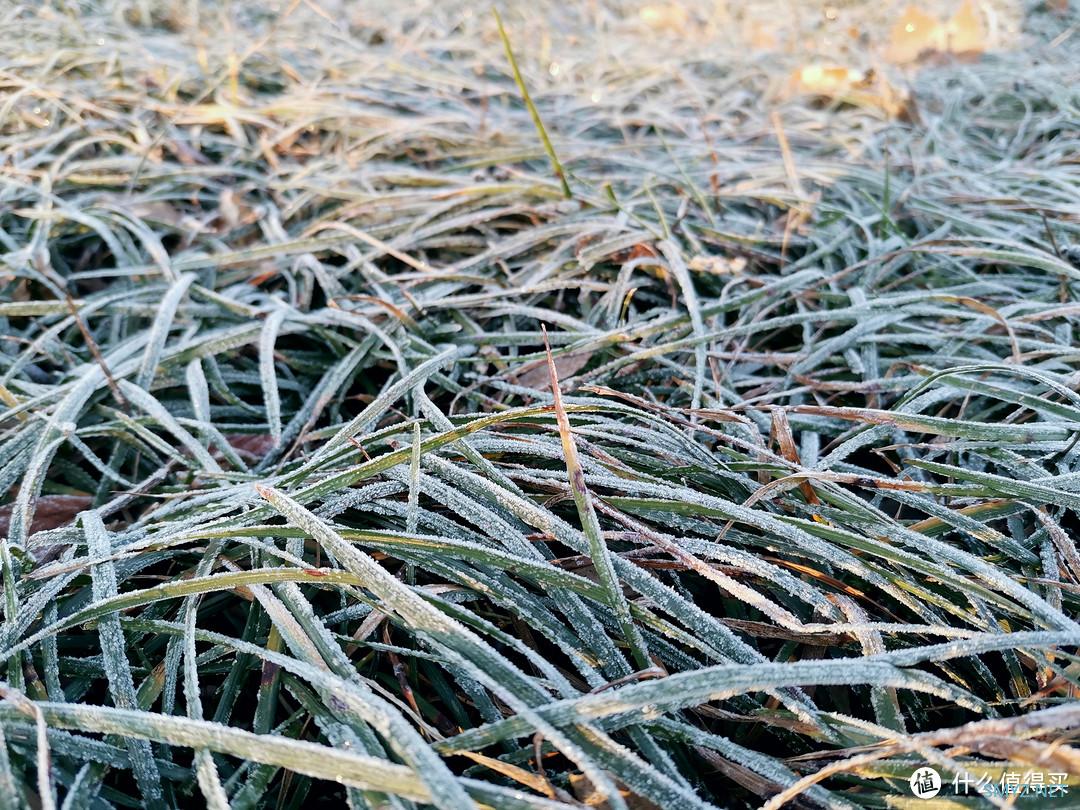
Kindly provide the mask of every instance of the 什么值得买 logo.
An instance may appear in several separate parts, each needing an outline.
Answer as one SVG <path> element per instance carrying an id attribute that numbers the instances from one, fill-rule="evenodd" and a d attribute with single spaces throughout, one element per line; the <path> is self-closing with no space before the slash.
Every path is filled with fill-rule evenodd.
<path id="1" fill-rule="evenodd" d="M 987 798 L 1007 798 L 1015 796 L 1062 797 L 1069 794 L 1069 774 L 1062 772 L 1047 772 L 1031 769 L 1025 771 L 961 770 L 952 779 L 951 790 L 956 796 L 980 795 Z M 924 764 L 909 775 L 909 789 L 917 799 L 932 799 L 942 791 L 943 784 L 939 771 Z"/>
<path id="2" fill-rule="evenodd" d="M 928 767 L 921 767 L 912 773 L 909 782 L 912 794 L 921 799 L 927 799 L 932 798 L 940 792 L 942 782 L 939 774 L 935 769 Z"/>

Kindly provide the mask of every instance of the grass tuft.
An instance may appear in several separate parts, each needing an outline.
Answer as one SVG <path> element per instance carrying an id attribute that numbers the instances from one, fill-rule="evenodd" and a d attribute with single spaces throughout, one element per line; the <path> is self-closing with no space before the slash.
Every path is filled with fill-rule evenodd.
<path id="1" fill-rule="evenodd" d="M 891 120 L 880 104 L 784 98 L 776 82 L 800 66 L 797 54 L 748 50 L 711 3 L 688 3 L 687 31 L 652 30 L 625 4 L 508 4 L 503 19 L 463 4 L 71 2 L 3 9 L 0 120 L 0 667 L 0 807 L 456 808 L 890 807 L 909 798 L 909 775 L 925 764 L 952 778 L 1037 768 L 1076 780 L 1080 628 L 1077 245 L 1080 241 L 1076 55 L 1053 4 L 1031 10 L 1017 46 L 970 62 L 942 60 L 889 81 L 910 84 L 909 116 Z"/>

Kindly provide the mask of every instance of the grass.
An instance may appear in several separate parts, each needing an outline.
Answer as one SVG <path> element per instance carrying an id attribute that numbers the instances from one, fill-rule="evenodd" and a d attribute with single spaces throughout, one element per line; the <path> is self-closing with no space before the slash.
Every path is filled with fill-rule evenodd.
<path id="1" fill-rule="evenodd" d="M 1077 646 L 1080 642 L 1077 250 L 1080 228 L 1076 61 L 1063 17 L 1033 7 L 1016 49 L 911 73 L 908 118 L 891 121 L 878 107 L 779 98 L 777 83 L 799 59 L 737 46 L 721 26 L 682 36 L 648 31 L 610 7 L 504 6 L 501 22 L 470 4 L 391 7 L 86 1 L 4 7 L 0 166 L 0 481 L 3 591 L 0 807 L 315 807 L 555 808 L 587 801 L 607 807 L 903 807 L 910 773 L 927 762 L 951 779 L 996 768 L 1080 774 Z"/>

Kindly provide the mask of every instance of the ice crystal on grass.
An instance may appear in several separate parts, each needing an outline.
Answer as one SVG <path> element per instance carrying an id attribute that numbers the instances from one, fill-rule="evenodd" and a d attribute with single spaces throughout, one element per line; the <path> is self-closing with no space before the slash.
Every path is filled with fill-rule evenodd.
<path id="1" fill-rule="evenodd" d="M 1030 47 L 912 71 L 904 121 L 853 100 L 778 99 L 770 82 L 799 68 L 794 55 L 731 48 L 710 4 L 688 4 L 680 26 L 703 29 L 658 43 L 626 5 L 505 4 L 497 20 L 456 4 L 252 4 L 107 1 L 14 6 L 1 12 L 5 94 L 0 121 L 0 665 L 0 806 L 280 808 L 306 806 L 556 809 L 589 798 L 610 807 L 885 806 L 921 763 L 952 774 L 1034 756 L 1067 771 L 1080 757 L 1064 740 L 1078 728 L 1077 681 L 1078 509 L 1077 210 L 1076 56 L 1052 3 L 1029 16 Z"/>

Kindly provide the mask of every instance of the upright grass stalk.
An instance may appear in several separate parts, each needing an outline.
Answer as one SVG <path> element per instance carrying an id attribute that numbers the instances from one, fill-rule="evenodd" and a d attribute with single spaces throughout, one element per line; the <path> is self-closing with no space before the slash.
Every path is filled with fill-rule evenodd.
<path id="1" fill-rule="evenodd" d="M 493 7 L 492 11 L 497 25 L 500 38 L 515 81 L 530 115 L 532 121 L 550 161 L 554 172 L 559 181 L 565 198 L 572 199 L 573 194 L 569 185 L 565 171 L 558 157 L 539 112 L 530 94 L 520 70 L 508 36 L 497 8 Z"/>
<path id="2" fill-rule="evenodd" d="M 570 487 L 584 534 L 588 541 L 591 560 L 605 594 L 608 604 L 612 608 L 625 640 L 639 669 L 644 669 L 652 666 L 645 643 L 633 620 L 622 587 L 611 562 L 611 554 L 603 538 L 599 523 L 585 479 L 566 410 L 563 404 L 557 369 L 551 353 L 546 326 L 542 326 L 544 344 L 555 413 Z"/>

